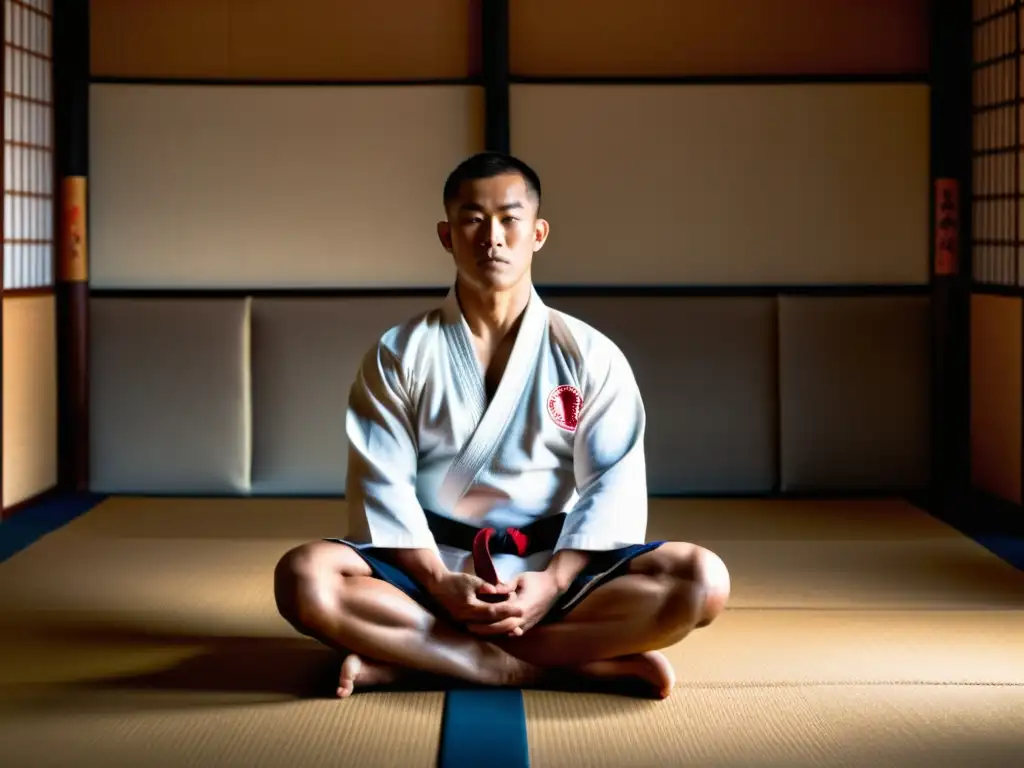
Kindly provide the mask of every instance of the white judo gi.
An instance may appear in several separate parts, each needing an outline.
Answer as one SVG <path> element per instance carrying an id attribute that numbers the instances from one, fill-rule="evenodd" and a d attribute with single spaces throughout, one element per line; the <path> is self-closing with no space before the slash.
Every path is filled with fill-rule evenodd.
<path id="1" fill-rule="evenodd" d="M 526 570 L 542 570 L 559 549 L 606 551 L 644 542 L 647 522 L 647 490 L 644 448 L 645 410 L 633 372 L 621 350 L 605 335 L 577 319 L 546 306 L 533 290 L 502 379 L 490 403 L 486 400 L 484 372 L 474 352 L 471 335 L 453 288 L 439 307 L 387 331 L 365 357 L 350 392 L 347 431 L 350 452 L 346 495 L 350 518 L 346 541 L 357 546 L 430 549 L 453 571 L 473 572 L 472 556 L 466 550 L 437 544 L 423 509 L 483 527 L 521 527 L 543 516 L 567 513 L 555 548 L 525 556 L 495 554 L 494 565 L 501 579 L 508 580 Z"/>

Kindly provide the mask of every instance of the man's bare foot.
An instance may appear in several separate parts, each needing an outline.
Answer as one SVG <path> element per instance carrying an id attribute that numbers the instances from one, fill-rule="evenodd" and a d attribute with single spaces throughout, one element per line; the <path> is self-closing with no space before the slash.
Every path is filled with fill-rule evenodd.
<path id="1" fill-rule="evenodd" d="M 443 690 L 451 685 L 465 683 L 416 670 L 406 668 L 350 653 L 344 659 L 341 665 L 337 693 L 338 698 L 348 698 L 358 689 L 363 690 L 396 685 L 408 690 Z M 470 683 L 493 687 L 533 687 L 548 677 L 549 671 L 541 669 L 508 655 L 488 660 L 479 670 L 479 678 Z"/>
<path id="2" fill-rule="evenodd" d="M 592 662 L 568 671 L 567 675 L 556 669 L 547 670 L 534 667 L 511 657 L 492 674 L 486 675 L 485 685 L 533 688 L 544 688 L 549 684 L 556 688 L 566 686 L 570 690 L 578 689 L 588 682 L 599 684 L 599 688 L 626 690 L 638 688 L 641 694 L 664 698 L 670 695 L 675 683 L 675 674 L 667 658 L 659 652 L 652 651 L 639 654 Z M 400 682 L 414 685 L 418 681 L 443 687 L 445 681 L 353 654 L 348 654 L 341 666 L 337 696 L 342 699 L 351 696 L 357 688 L 362 689 L 393 685 Z"/>
<path id="3" fill-rule="evenodd" d="M 351 653 L 342 661 L 337 692 L 339 698 L 350 697 L 357 687 L 364 688 L 395 684 L 402 676 L 402 670 L 397 667 L 361 657 Z"/>
<path id="4" fill-rule="evenodd" d="M 661 652 L 651 651 L 644 653 L 587 663 L 575 670 L 585 678 L 596 682 L 623 683 L 629 685 L 639 683 L 642 690 L 653 692 L 659 698 L 666 698 L 670 695 L 675 684 L 675 673 L 668 659 Z"/>

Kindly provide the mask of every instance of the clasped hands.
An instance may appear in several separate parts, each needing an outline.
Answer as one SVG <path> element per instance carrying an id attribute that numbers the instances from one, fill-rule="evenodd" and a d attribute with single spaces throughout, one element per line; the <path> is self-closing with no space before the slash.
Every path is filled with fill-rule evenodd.
<path id="1" fill-rule="evenodd" d="M 519 637 L 532 628 L 546 615 L 561 593 L 555 575 L 548 571 L 527 571 L 508 582 L 493 585 L 471 574 L 449 572 L 439 580 L 432 591 L 434 596 L 448 612 L 452 619 L 474 634 L 486 636 L 504 635 L 510 637 Z"/>

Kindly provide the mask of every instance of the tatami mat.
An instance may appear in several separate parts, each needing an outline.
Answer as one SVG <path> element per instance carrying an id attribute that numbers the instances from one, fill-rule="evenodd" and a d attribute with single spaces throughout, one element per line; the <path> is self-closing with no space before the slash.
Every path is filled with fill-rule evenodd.
<path id="1" fill-rule="evenodd" d="M 179 695 L 154 695 L 139 691 L 55 690 L 10 701 L 0 711 L 0 762 L 6 766 L 66 766 L 70 768 L 93 766 L 136 768 L 143 766 L 275 767 L 340 765 L 432 768 L 436 763 L 438 731 L 443 701 L 443 693 L 376 693 L 345 702 L 301 700 L 257 705 L 231 705 L 216 702 L 182 701 Z"/>
<path id="2" fill-rule="evenodd" d="M 1021 714 L 1024 710 L 1024 688 L 1007 687 L 877 686 L 809 687 L 703 686 L 683 688 L 664 702 L 624 700 L 586 694 L 568 696 L 544 692 L 528 692 L 525 697 L 532 768 L 668 766 L 808 768 L 826 766 L 849 768 L 1006 768 L 1021 765 Z"/>
<path id="3" fill-rule="evenodd" d="M 1017 734 L 1024 701 L 1024 575 L 954 530 L 901 501 L 818 502 L 654 500 L 650 535 L 695 541 L 717 550 L 731 567 L 734 593 L 730 611 L 667 652 L 676 666 L 680 688 L 664 703 L 610 696 L 536 692 L 525 693 L 530 753 L 534 766 L 735 765 L 1009 765 L 1019 756 L 1024 737 Z M 104 503 L 0 565 L 0 763 L 7 765 L 435 765 L 444 695 L 437 693 L 369 693 L 344 702 L 315 698 L 329 688 L 336 666 L 331 654 L 297 637 L 274 612 L 271 571 L 279 555 L 295 543 L 344 532 L 344 502 L 276 499 L 200 500 L 116 498 Z"/>
<path id="4" fill-rule="evenodd" d="M 717 552 L 731 568 L 733 591 L 731 608 L 940 609 L 1024 608 L 1024 574 L 956 530 L 903 501 L 735 500 L 655 500 L 651 504 L 649 537 L 696 542 Z"/>

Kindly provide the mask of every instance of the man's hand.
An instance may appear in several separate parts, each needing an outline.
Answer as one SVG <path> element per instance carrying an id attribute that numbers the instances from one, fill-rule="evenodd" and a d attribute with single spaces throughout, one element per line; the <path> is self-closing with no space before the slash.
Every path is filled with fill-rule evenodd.
<path id="1" fill-rule="evenodd" d="M 507 595 L 512 590 L 506 585 L 494 586 L 473 575 L 449 571 L 437 554 L 427 549 L 400 549 L 391 551 L 394 561 L 424 587 L 457 624 L 479 623 L 483 624 L 504 621 L 519 615 L 521 609 L 507 604 Z"/>
<path id="2" fill-rule="evenodd" d="M 535 626 L 549 611 L 562 592 L 554 572 L 549 570 L 524 572 L 503 587 L 511 592 L 508 599 L 508 604 L 518 607 L 519 613 L 497 621 L 484 624 L 470 624 L 467 628 L 476 635 L 495 635 L 502 634 L 514 637 L 520 636 Z"/>
<path id="3" fill-rule="evenodd" d="M 498 625 L 508 621 L 517 621 L 523 614 L 523 608 L 509 600 L 508 596 L 512 589 L 511 584 L 492 585 L 477 577 L 469 574 L 453 572 L 446 572 L 430 584 L 429 592 L 456 622 L 466 626 L 479 625 Z"/>

